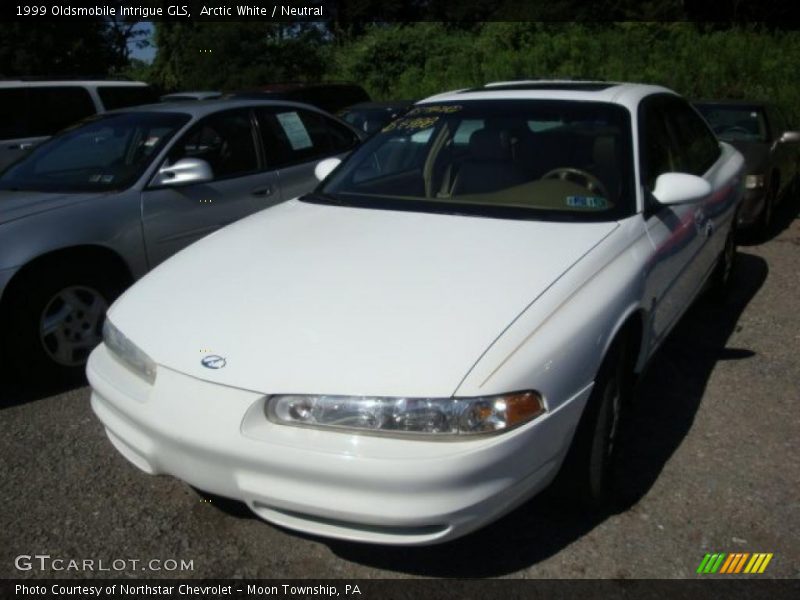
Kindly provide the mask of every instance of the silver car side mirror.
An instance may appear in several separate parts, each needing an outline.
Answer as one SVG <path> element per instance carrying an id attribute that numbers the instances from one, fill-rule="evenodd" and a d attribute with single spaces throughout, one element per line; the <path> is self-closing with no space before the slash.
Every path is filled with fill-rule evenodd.
<path id="1" fill-rule="evenodd" d="M 665 205 L 673 205 L 693 202 L 711 194 L 712 188 L 709 182 L 698 176 L 686 173 L 668 172 L 660 175 L 656 180 L 655 188 L 652 193 L 658 202 Z"/>
<path id="2" fill-rule="evenodd" d="M 186 158 L 178 160 L 174 165 L 162 167 L 156 174 L 153 180 L 152 184 L 158 186 L 176 186 L 210 181 L 213 180 L 213 171 L 210 165 L 207 161 L 196 158 Z"/>
<path id="3" fill-rule="evenodd" d="M 780 138 L 779 142 L 788 143 L 793 143 L 800 142 L 800 131 L 785 131 Z"/>
<path id="4" fill-rule="evenodd" d="M 329 158 L 321 161 L 315 166 L 314 173 L 318 181 L 323 181 L 342 161 L 337 158 Z"/>

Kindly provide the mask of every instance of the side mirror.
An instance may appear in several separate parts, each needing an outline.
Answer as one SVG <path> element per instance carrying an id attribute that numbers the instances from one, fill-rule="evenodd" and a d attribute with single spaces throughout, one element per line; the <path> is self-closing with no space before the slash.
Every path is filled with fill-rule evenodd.
<path id="1" fill-rule="evenodd" d="M 314 170 L 314 174 L 318 181 L 323 181 L 342 161 L 337 158 L 329 158 L 321 161 L 317 164 Z"/>
<path id="2" fill-rule="evenodd" d="M 670 172 L 662 174 L 657 178 L 655 188 L 652 193 L 658 202 L 665 205 L 674 205 L 692 202 L 711 194 L 713 188 L 704 178 L 685 173 Z"/>
<path id="3" fill-rule="evenodd" d="M 153 180 L 153 185 L 162 186 L 176 186 L 210 181 L 213 180 L 213 171 L 210 165 L 207 161 L 196 158 L 185 158 L 179 160 L 174 164 L 166 167 L 162 167 L 156 174 Z"/>
<path id="4" fill-rule="evenodd" d="M 800 131 L 785 131 L 781 136 L 779 141 L 783 143 L 795 143 L 800 142 Z"/>

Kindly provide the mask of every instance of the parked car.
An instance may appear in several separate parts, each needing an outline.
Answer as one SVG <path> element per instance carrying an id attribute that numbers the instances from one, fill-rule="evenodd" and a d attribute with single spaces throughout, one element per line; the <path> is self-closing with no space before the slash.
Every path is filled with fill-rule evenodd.
<path id="1" fill-rule="evenodd" d="M 720 139 L 730 143 L 744 155 L 746 166 L 746 190 L 739 216 L 738 224 L 743 228 L 757 227 L 764 233 L 770 229 L 775 207 L 780 200 L 797 192 L 796 184 L 800 175 L 800 131 L 791 129 L 780 109 L 769 103 L 746 101 L 726 101 L 712 100 L 694 102 L 695 106 L 705 118 Z"/>
<path id="2" fill-rule="evenodd" d="M 369 101 L 370 97 L 362 87 L 356 84 L 345 82 L 326 82 L 318 83 L 289 82 L 264 85 L 257 89 L 234 92 L 229 95 L 233 98 L 258 99 L 275 99 L 290 100 L 310 104 L 330 113 L 334 113 L 348 106 L 361 102 Z"/>
<path id="3" fill-rule="evenodd" d="M 579 500 L 601 503 L 611 489 L 619 426 L 634 380 L 705 284 L 726 285 L 734 261 L 734 217 L 742 192 L 742 157 L 732 146 L 719 142 L 688 101 L 660 86 L 587 82 L 514 82 L 431 97 L 366 141 L 344 161 L 323 160 L 316 169 L 322 184 L 312 193 L 246 218 L 203 240 L 149 273 L 111 306 L 103 343 L 92 353 L 87 367 L 94 409 L 116 449 L 141 470 L 174 475 L 205 491 L 243 501 L 261 518 L 292 529 L 335 538 L 391 544 L 431 544 L 461 536 L 498 518 L 548 485 L 560 470 Z"/>
<path id="4" fill-rule="evenodd" d="M 153 88 L 142 82 L 105 80 L 82 81 L 75 80 L 0 80 L 0 170 L 16 160 L 29 150 L 55 133 L 93 114 L 135 105 L 147 104 L 158 100 Z"/>
<path id="5" fill-rule="evenodd" d="M 0 344 L 6 348 L 7 360 L 40 376 L 80 373 L 91 349 L 100 341 L 105 310 L 118 293 L 152 267 L 199 238 L 232 221 L 311 190 L 317 184 L 313 170 L 320 158 L 349 153 L 359 141 L 359 134 L 344 123 L 310 107 L 288 102 L 252 101 L 211 101 L 153 105 L 96 116 L 50 139 L 0 175 Z"/>
<path id="6" fill-rule="evenodd" d="M 223 94 L 218 91 L 186 91 L 184 92 L 179 92 L 163 95 L 159 98 L 161 102 L 180 102 L 196 100 L 208 100 L 220 98 Z"/>
<path id="7" fill-rule="evenodd" d="M 406 113 L 414 104 L 410 101 L 395 101 L 391 102 L 363 102 L 348 107 L 338 112 L 337 115 L 352 126 L 370 135 L 376 132 L 393 120 Z"/>

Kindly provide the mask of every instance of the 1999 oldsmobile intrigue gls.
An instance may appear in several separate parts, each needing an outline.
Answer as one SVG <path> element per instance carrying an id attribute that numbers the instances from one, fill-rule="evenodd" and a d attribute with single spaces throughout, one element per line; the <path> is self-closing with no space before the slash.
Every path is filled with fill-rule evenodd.
<path id="1" fill-rule="evenodd" d="M 735 255 L 733 223 L 742 190 L 742 158 L 730 145 L 719 143 L 703 120 L 683 99 L 663 87 L 577 82 L 511 82 L 431 97 L 366 142 L 338 167 L 332 158 L 316 166 L 322 182 L 314 193 L 253 215 L 193 245 L 147 275 L 111 307 L 103 344 L 92 353 L 88 365 L 93 407 L 118 451 L 146 472 L 172 474 L 203 490 L 244 501 L 261 518 L 296 530 L 345 539 L 394 544 L 430 544 L 461 536 L 501 516 L 548 485 L 559 471 L 579 499 L 599 503 L 608 493 L 621 411 L 632 380 L 707 283 L 725 286 Z"/>

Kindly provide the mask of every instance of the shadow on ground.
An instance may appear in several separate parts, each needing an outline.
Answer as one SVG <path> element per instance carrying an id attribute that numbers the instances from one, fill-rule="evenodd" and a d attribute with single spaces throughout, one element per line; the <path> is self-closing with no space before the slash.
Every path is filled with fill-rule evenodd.
<path id="1" fill-rule="evenodd" d="M 626 475 L 620 503 L 614 512 L 621 512 L 633 506 L 650 490 L 665 465 L 690 430 L 713 368 L 719 360 L 746 360 L 755 353 L 746 348 L 728 348 L 725 343 L 736 328 L 740 315 L 765 281 L 768 269 L 764 259 L 740 252 L 730 295 L 722 302 L 704 296 L 690 309 L 651 362 L 651 368 L 640 383 L 637 404 L 632 408 L 628 432 L 622 443 L 621 470 Z M 334 553 L 344 559 L 372 567 L 420 576 L 451 577 L 484 577 L 505 575 L 528 567 L 557 553 L 605 520 L 609 514 L 577 514 L 561 507 L 552 494 L 544 493 L 499 521 L 467 537 L 442 545 L 418 548 L 389 547 L 324 540 Z"/>
<path id="2" fill-rule="evenodd" d="M 7 408 L 24 404 L 63 393 L 88 385 L 85 376 L 68 381 L 61 381 L 46 379 L 22 378 L 14 374 L 10 374 L 0 371 L 0 410 Z"/>

